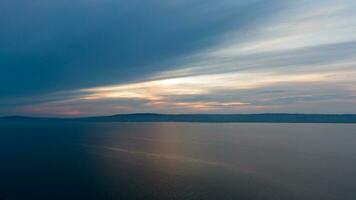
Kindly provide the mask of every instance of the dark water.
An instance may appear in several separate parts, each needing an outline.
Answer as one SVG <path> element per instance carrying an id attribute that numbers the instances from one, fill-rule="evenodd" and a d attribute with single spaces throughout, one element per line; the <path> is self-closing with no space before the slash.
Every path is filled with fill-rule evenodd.
<path id="1" fill-rule="evenodd" d="M 122 199 L 211 199 L 276 200 L 280 199 L 327 200 L 331 199 L 344 200 L 356 200 L 356 125 L 316 124 L 224 124 L 174 123 L 13 123 L 0 124 L 0 198 L 7 200 L 16 200 L 33 199 L 37 200 Z"/>

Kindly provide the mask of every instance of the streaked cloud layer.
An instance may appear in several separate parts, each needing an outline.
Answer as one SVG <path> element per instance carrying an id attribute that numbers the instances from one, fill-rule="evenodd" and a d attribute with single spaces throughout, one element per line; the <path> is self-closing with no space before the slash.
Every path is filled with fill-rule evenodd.
<path id="1" fill-rule="evenodd" d="M 73 37 L 73 33 L 64 32 L 59 38 L 52 35 L 59 34 L 57 29 L 48 29 L 48 37 L 31 41 L 21 41 L 33 36 L 20 37 L 18 45 L 11 41 L 6 41 L 1 49 L 1 61 L 4 65 L 1 76 L 3 88 L 0 111 L 6 114 L 23 114 L 65 116 L 92 115 L 139 112 L 190 113 L 258 113 L 262 112 L 325 113 L 356 113 L 356 3 L 350 0 L 332 1 L 221 1 L 177 1 L 163 2 L 157 0 L 139 4 L 120 2 L 128 8 L 117 15 L 126 16 L 108 30 L 107 26 L 113 18 L 97 12 L 98 19 L 86 27 L 83 32 L 78 30 L 78 37 Z M 85 4 L 101 4 L 103 11 L 109 9 L 112 15 L 117 14 L 106 6 L 117 4 L 109 1 L 102 2 L 90 1 Z M 60 43 L 64 36 L 68 36 L 75 44 L 64 40 L 62 45 L 70 45 L 64 48 Z M 79 1 L 75 8 L 83 11 L 84 2 Z M 2 41 L 8 38 L 4 30 L 0 35 Z M 152 11 L 147 21 L 144 16 Z M 95 40 L 98 35 L 102 35 L 101 40 Z M 73 13 L 75 19 L 81 14 Z M 71 23 L 58 23 L 67 26 Z M 23 73 L 17 77 L 15 72 Z M 14 83 L 17 78 L 21 83 Z"/>

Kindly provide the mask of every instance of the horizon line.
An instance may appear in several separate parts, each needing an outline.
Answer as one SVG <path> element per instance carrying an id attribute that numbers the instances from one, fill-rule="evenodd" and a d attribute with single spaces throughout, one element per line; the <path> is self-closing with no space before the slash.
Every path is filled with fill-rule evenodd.
<path id="1" fill-rule="evenodd" d="M 223 116 L 240 115 L 319 115 L 328 116 L 332 115 L 336 116 L 347 115 L 356 115 L 356 113 L 294 113 L 280 112 L 273 113 L 275 112 L 255 113 L 164 113 L 144 112 L 135 112 L 131 113 L 122 113 L 106 115 L 94 115 L 84 116 L 86 115 L 80 116 L 42 116 L 20 115 L 6 115 L 0 116 L 0 118 L 13 118 L 17 117 L 28 118 L 41 118 L 62 119 L 78 119 L 82 118 L 103 117 L 112 117 L 116 116 L 135 115 L 169 115 L 173 116 L 186 115 L 204 115 L 206 116 L 211 115 L 215 115 L 215 116 L 219 115 Z"/>

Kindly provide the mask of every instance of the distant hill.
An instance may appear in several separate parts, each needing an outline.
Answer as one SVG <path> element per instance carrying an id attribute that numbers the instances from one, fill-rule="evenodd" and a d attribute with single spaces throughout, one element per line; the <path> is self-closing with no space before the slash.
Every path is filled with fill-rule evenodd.
<path id="1" fill-rule="evenodd" d="M 282 114 L 278 113 L 256 114 L 166 114 L 144 113 L 138 113 L 136 114 L 121 114 L 109 116 L 84 117 L 80 118 L 41 118 L 17 116 L 0 117 L 0 123 L 5 121 L 10 122 L 34 122 L 63 121 L 97 122 L 213 122 L 217 123 L 240 122 L 253 122 L 276 123 L 356 123 L 356 114 L 339 114 L 341 115 L 333 114 Z"/>

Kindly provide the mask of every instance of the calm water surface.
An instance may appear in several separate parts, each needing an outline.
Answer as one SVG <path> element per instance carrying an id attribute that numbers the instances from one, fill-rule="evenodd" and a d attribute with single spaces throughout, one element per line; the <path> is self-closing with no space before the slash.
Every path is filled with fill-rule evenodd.
<path id="1" fill-rule="evenodd" d="M 7 200 L 15 200 L 34 199 L 38 200 L 119 199 L 213 199 L 276 200 L 280 199 L 321 200 L 356 200 L 356 125 L 318 124 L 260 124 L 256 123 L 246 124 L 233 123 L 229 124 L 191 123 L 1 123 L 0 128 L 0 198 Z"/>

